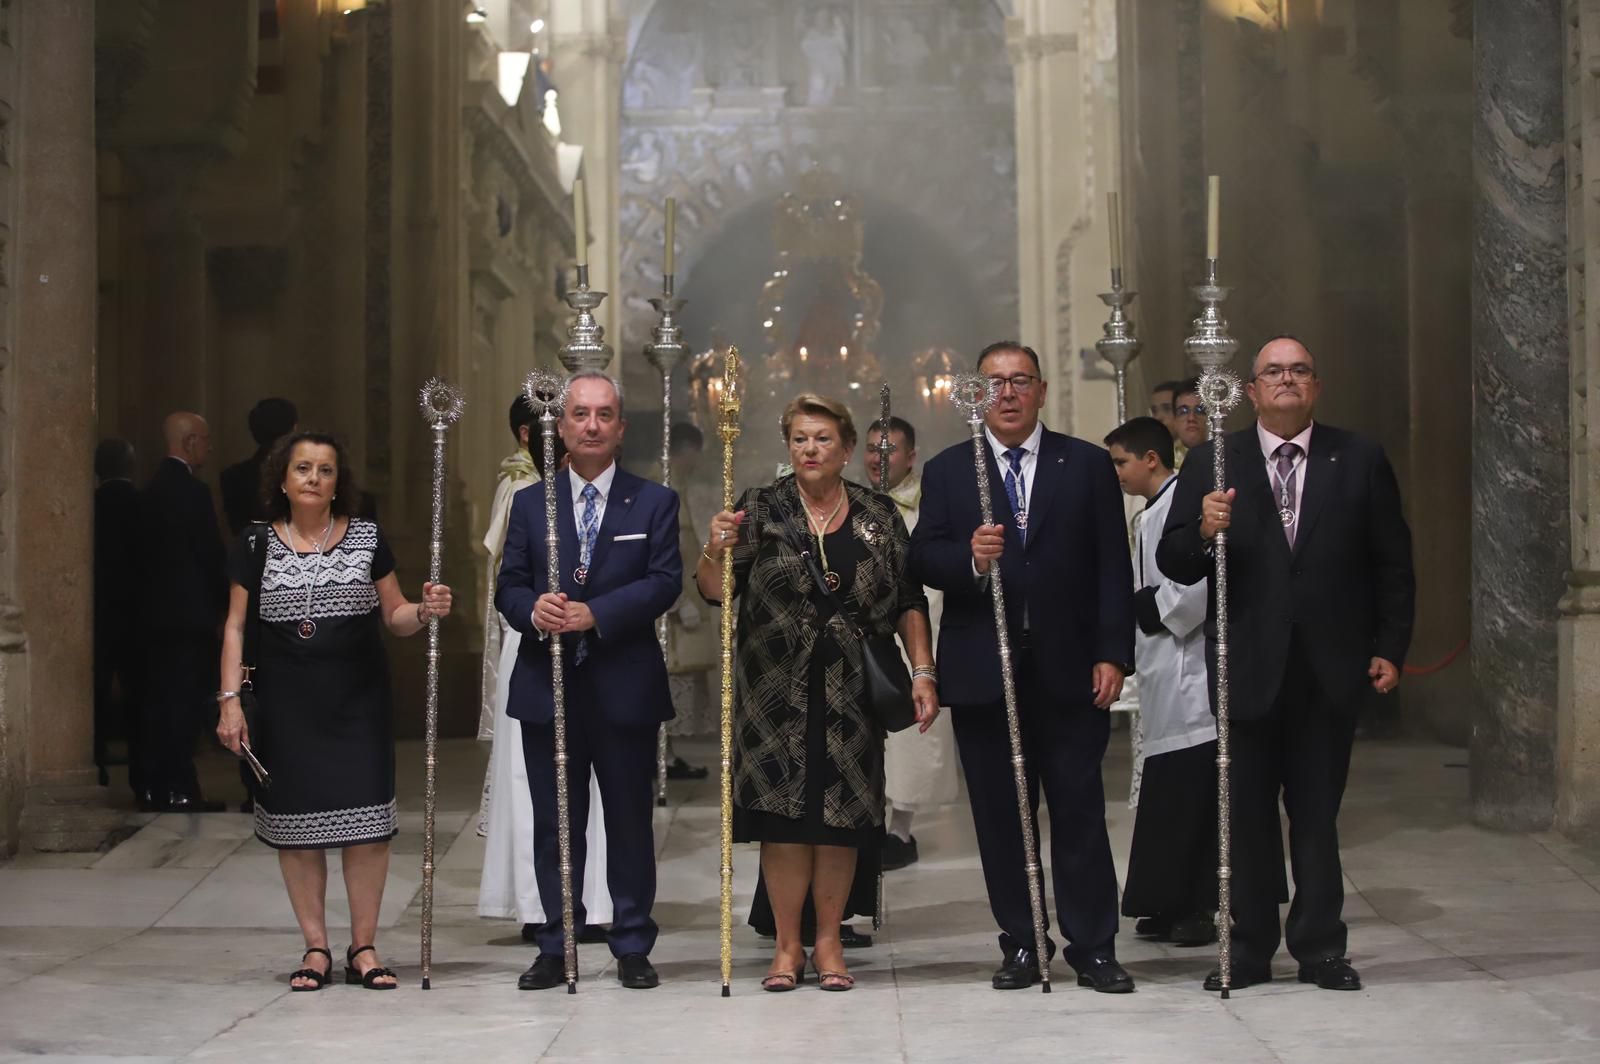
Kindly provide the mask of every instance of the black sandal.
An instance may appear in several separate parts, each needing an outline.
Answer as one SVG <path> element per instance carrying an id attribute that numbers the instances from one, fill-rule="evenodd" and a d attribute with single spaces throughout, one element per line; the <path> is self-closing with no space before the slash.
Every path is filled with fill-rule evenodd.
<path id="1" fill-rule="evenodd" d="M 347 952 L 347 963 L 345 979 L 347 985 L 361 985 L 367 989 L 378 990 L 389 990 L 396 989 L 396 984 L 380 985 L 376 981 L 383 978 L 397 979 L 396 973 L 387 967 L 373 967 L 363 974 L 354 967 L 354 957 L 364 952 L 375 951 L 375 945 L 367 945 L 357 948 L 352 946 Z"/>
<path id="2" fill-rule="evenodd" d="M 331 953 L 324 947 L 310 947 L 302 954 L 302 961 L 313 953 L 320 953 L 328 959 L 329 966 L 327 971 L 320 971 L 307 966 L 290 974 L 291 990 L 295 992 L 308 992 L 320 990 L 330 981 L 333 962 Z M 293 985 L 294 979 L 303 979 L 311 981 L 311 985 Z"/>

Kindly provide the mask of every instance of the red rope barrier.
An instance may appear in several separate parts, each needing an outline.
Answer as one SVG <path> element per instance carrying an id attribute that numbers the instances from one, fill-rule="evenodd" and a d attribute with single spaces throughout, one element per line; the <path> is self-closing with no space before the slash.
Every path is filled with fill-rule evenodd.
<path id="1" fill-rule="evenodd" d="M 1452 664 L 1469 646 L 1470 638 L 1464 638 L 1459 644 L 1437 663 L 1425 666 L 1406 665 L 1403 670 L 1406 675 L 1421 676 L 1433 674 L 1443 670 Z"/>

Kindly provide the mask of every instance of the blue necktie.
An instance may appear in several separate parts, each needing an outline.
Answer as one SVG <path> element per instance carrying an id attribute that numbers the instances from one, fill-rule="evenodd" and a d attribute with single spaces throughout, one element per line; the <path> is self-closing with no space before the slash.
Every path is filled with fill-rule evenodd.
<path id="1" fill-rule="evenodd" d="M 1022 460 L 1026 452 L 1022 447 L 1013 447 L 1004 452 L 1010 468 L 1006 470 L 1004 477 L 1004 485 L 1016 523 L 1019 538 L 1025 543 L 1027 519 L 1024 507 L 1026 493 L 1021 466 Z"/>
<path id="2" fill-rule="evenodd" d="M 599 520 L 597 503 L 599 496 L 598 490 L 591 482 L 582 488 L 581 497 L 584 501 L 584 507 L 579 524 L 580 550 L 580 566 L 586 571 L 592 560 L 594 547 L 597 541 Z M 581 664 L 587 656 L 587 639 L 581 636 L 575 649 L 574 664 Z"/>

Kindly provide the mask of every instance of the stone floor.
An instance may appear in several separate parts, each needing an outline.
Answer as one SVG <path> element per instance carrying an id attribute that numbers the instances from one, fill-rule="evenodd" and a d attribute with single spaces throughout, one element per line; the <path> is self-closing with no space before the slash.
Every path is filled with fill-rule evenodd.
<path id="1" fill-rule="evenodd" d="M 1279 982 L 1220 1001 L 1198 985 L 1213 956 L 1121 938 L 1119 953 L 1140 984 L 1137 994 L 1113 998 L 1074 988 L 1058 964 L 1058 991 L 995 993 L 986 980 L 997 958 L 969 821 L 963 806 L 917 822 L 923 861 L 888 878 L 889 921 L 874 948 L 851 955 L 860 983 L 853 994 L 762 994 L 755 985 L 767 962 L 764 944 L 740 926 L 732 999 L 718 997 L 716 875 L 717 820 L 712 785 L 686 785 L 659 816 L 661 940 L 654 956 L 665 984 L 649 994 L 619 989 L 603 947 L 584 947 L 581 992 L 518 993 L 514 979 L 532 958 L 511 923 L 479 921 L 473 910 L 482 843 L 470 823 L 485 751 L 471 742 L 444 744 L 432 992 L 417 989 L 421 826 L 416 746 L 401 747 L 403 826 L 384 910 L 382 944 L 401 973 L 403 989 L 384 995 L 338 985 L 317 994 L 289 994 L 286 975 L 301 948 L 272 858 L 239 815 L 133 817 L 139 830 L 106 854 L 34 856 L 0 865 L 0 1060 L 60 1060 L 746 1060 L 785 1062 L 984 1060 L 1165 1061 L 1592 1061 L 1600 1059 L 1600 855 L 1553 836 L 1494 835 L 1466 823 L 1464 754 L 1450 748 L 1401 742 L 1361 743 L 1343 815 L 1351 951 L 1368 984 L 1361 994 L 1334 994 L 1294 983 L 1292 963 L 1279 957 Z M 1120 866 L 1126 855 L 1132 816 L 1116 800 L 1107 809 Z M 753 881 L 754 851 L 740 847 L 736 875 L 741 900 Z M 1112 754 L 1108 793 L 1126 792 L 1126 757 Z M 230 764 L 207 762 L 213 794 L 227 793 Z M 709 748 L 683 751 L 707 762 Z M 336 890 L 329 912 L 344 911 Z"/>

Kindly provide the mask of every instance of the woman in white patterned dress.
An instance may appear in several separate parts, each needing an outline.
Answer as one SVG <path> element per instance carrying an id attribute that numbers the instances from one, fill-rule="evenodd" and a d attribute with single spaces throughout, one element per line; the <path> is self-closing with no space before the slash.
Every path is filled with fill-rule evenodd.
<path id="1" fill-rule="evenodd" d="M 255 835 L 278 852 L 280 868 L 307 947 L 290 985 L 296 991 L 317 991 L 330 979 L 333 964 L 326 927 L 327 848 L 340 848 L 353 939 L 347 952 L 346 981 L 379 990 L 396 987 L 396 975 L 382 964 L 374 945 L 392 839 L 397 831 L 390 685 L 381 629 L 403 637 L 422 631 L 430 616 L 448 616 L 452 599 L 448 586 L 424 583 L 422 602 L 409 602 L 401 591 L 389 548 L 375 523 L 352 515 L 359 499 L 344 453 L 333 437 L 304 431 L 280 440 L 263 466 L 263 502 L 273 522 L 249 526 L 229 554 L 230 602 L 222 652 L 219 739 L 237 754 L 247 742 L 272 777 L 255 802 Z M 245 663 L 251 664 L 256 710 L 248 725 L 239 698 Z"/>

